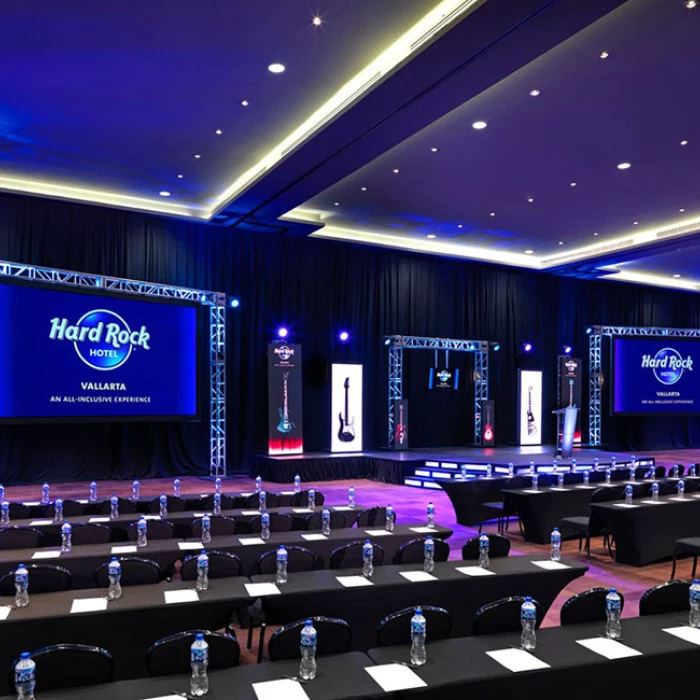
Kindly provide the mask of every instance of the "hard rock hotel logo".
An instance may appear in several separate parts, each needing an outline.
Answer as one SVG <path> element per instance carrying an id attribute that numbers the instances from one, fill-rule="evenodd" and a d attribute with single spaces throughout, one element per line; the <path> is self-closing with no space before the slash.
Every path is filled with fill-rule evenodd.
<path id="1" fill-rule="evenodd" d="M 113 311 L 98 309 L 84 314 L 75 324 L 71 324 L 67 318 L 52 318 L 49 336 L 51 340 L 68 341 L 73 342 L 78 357 L 87 365 L 96 370 L 107 371 L 115 369 L 125 364 L 129 358 L 134 348 L 139 347 L 149 351 L 150 336 L 145 325 L 133 332 L 125 320 Z"/>
<path id="2" fill-rule="evenodd" d="M 672 348 L 663 348 L 657 352 L 655 356 L 647 355 L 642 355 L 641 368 L 651 368 L 657 380 L 661 383 L 667 385 L 672 385 L 679 381 L 685 371 L 693 371 L 693 359 L 690 354 L 684 359 L 679 352 Z"/>

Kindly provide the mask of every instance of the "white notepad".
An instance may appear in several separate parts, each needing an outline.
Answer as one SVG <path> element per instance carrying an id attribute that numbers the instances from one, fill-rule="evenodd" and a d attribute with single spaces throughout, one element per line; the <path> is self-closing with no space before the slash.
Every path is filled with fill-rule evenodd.
<path id="1" fill-rule="evenodd" d="M 41 502 L 39 501 L 27 501 L 23 502 L 23 505 L 28 506 L 37 506 L 41 505 Z"/>
<path id="2" fill-rule="evenodd" d="M 312 533 L 308 534 L 302 534 L 301 536 L 304 540 L 309 541 L 318 541 L 327 540 L 328 538 L 327 536 L 319 533 Z"/>
<path id="3" fill-rule="evenodd" d="M 308 514 L 313 512 L 311 509 L 307 508 L 292 508 L 293 513 L 304 514 L 302 513 Z"/>
<path id="4" fill-rule="evenodd" d="M 640 652 L 616 640 L 605 638 L 589 638 L 591 639 L 577 640 L 577 643 L 583 646 L 593 652 L 611 660 L 619 659 L 642 655 Z"/>
<path id="5" fill-rule="evenodd" d="M 186 603 L 199 601 L 199 596 L 198 591 L 186 589 L 184 590 L 178 590 L 164 591 L 164 595 L 165 603 L 167 604 Z"/>
<path id="6" fill-rule="evenodd" d="M 546 570 L 559 570 L 571 568 L 567 565 L 557 561 L 547 560 L 542 560 L 540 561 L 533 561 L 532 564 Z"/>
<path id="7" fill-rule="evenodd" d="M 41 520 L 36 520 L 30 521 L 29 525 L 32 526 L 44 526 L 53 524 L 54 521 L 50 519 L 39 519 Z"/>
<path id="8" fill-rule="evenodd" d="M 248 594 L 248 595 L 255 598 L 272 595 L 279 595 L 281 592 L 277 585 L 273 583 L 249 583 L 244 585 Z"/>
<path id="9" fill-rule="evenodd" d="M 392 534 L 391 533 L 384 529 L 380 529 L 378 530 L 365 530 L 365 533 L 370 536 L 377 537 L 384 536 Z"/>
<path id="10" fill-rule="evenodd" d="M 265 544 L 265 541 L 260 537 L 248 537 L 246 538 L 239 538 L 239 543 L 244 546 Z"/>
<path id="11" fill-rule="evenodd" d="M 210 513 L 200 512 L 195 512 L 194 514 L 193 512 L 193 517 L 197 518 L 201 518 L 208 515 L 208 516 L 212 516 L 214 514 Z"/>
<path id="12" fill-rule="evenodd" d="M 111 554 L 119 554 L 136 553 L 138 550 L 137 546 L 133 545 L 118 545 L 111 548 Z"/>
<path id="13" fill-rule="evenodd" d="M 150 698 L 144 699 L 147 700 L 182 700 L 182 696 L 172 694 L 174 695 L 161 696 Z"/>
<path id="14" fill-rule="evenodd" d="M 204 545 L 200 542 L 179 542 L 178 545 L 179 549 L 182 551 L 200 550 L 204 548 Z"/>
<path id="15" fill-rule="evenodd" d="M 523 489 L 523 492 L 526 493 L 538 494 L 543 492 L 541 490 L 529 489 Z"/>
<path id="16" fill-rule="evenodd" d="M 550 490 L 555 491 L 566 491 L 567 489 L 563 487 L 551 487 Z"/>
<path id="17" fill-rule="evenodd" d="M 468 566 L 464 567 L 456 567 L 456 571 L 465 575 L 470 576 L 483 576 L 494 575 L 494 572 L 488 570 L 478 566 Z"/>
<path id="18" fill-rule="evenodd" d="M 331 510 L 338 511 L 352 511 L 356 509 L 350 506 L 335 506 L 331 508 L 333 509 Z"/>
<path id="19" fill-rule="evenodd" d="M 243 510 L 242 509 L 241 514 L 245 516 L 253 516 L 260 515 L 260 514 L 259 510 L 250 509 L 248 510 Z"/>
<path id="20" fill-rule="evenodd" d="M 590 485 L 578 485 L 574 487 L 578 489 L 594 489 L 597 487 Z"/>
<path id="21" fill-rule="evenodd" d="M 370 667 L 366 667 L 365 670 L 380 687 L 386 692 L 390 692 L 422 687 L 426 687 L 427 683 L 422 679 L 410 668 L 401 664 L 391 663 L 393 664 L 378 665 Z"/>
<path id="22" fill-rule="evenodd" d="M 295 680 L 287 679 L 278 680 L 251 684 L 258 700 L 310 700 L 301 684 Z"/>
<path id="23" fill-rule="evenodd" d="M 0 606 L 0 621 L 5 620 L 6 620 L 12 610 L 12 607 L 8 606 Z"/>
<path id="24" fill-rule="evenodd" d="M 356 587 L 362 587 L 371 586 L 374 584 L 365 577 L 357 575 L 353 576 L 339 576 L 335 579 L 344 586 L 349 588 Z"/>
<path id="25" fill-rule="evenodd" d="M 145 520 L 160 520 L 161 518 L 161 516 L 160 515 L 150 514 L 149 515 L 145 515 L 143 516 Z"/>
<path id="26" fill-rule="evenodd" d="M 438 580 L 435 576 L 427 572 L 421 571 L 410 571 L 408 572 L 399 572 L 400 575 L 406 579 L 411 582 L 420 582 L 431 581 Z"/>
<path id="27" fill-rule="evenodd" d="M 106 516 L 101 516 L 97 517 L 92 517 L 88 519 L 89 524 L 90 523 L 100 523 L 109 522 L 110 518 Z"/>
<path id="28" fill-rule="evenodd" d="M 435 533 L 436 529 L 437 528 L 432 528 L 427 526 L 423 526 L 421 527 L 414 527 L 410 528 L 411 531 L 420 534 L 426 534 Z"/>
<path id="29" fill-rule="evenodd" d="M 486 652 L 485 653 L 501 665 L 513 672 L 520 672 L 524 671 L 545 669 L 551 667 L 524 649 L 504 649 Z"/>
<path id="30" fill-rule="evenodd" d="M 662 630 L 685 641 L 698 645 L 700 645 L 700 629 L 693 628 L 688 626 L 678 626 L 680 627 L 668 628 Z"/>
<path id="31" fill-rule="evenodd" d="M 99 596 L 94 598 L 78 599 L 73 600 L 70 612 L 71 614 L 78 613 L 95 612 L 107 610 L 108 600 Z"/>
<path id="32" fill-rule="evenodd" d="M 55 559 L 61 556 L 61 551 L 35 551 L 31 558 L 34 560 L 43 559 Z"/>
<path id="33" fill-rule="evenodd" d="M 660 505 L 665 503 L 665 501 L 644 500 L 640 502 L 648 505 Z"/>

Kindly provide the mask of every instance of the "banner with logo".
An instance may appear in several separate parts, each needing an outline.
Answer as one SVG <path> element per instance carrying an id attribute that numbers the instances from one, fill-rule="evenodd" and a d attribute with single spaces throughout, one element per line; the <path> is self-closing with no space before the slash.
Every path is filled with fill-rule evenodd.
<path id="1" fill-rule="evenodd" d="M 495 443 L 495 400 L 486 400 L 482 402 L 482 446 L 493 446 Z"/>
<path id="2" fill-rule="evenodd" d="M 581 409 L 583 388 L 582 365 L 581 359 L 564 355 L 560 355 L 557 359 L 558 376 L 557 389 L 557 408 L 577 407 Z M 574 444 L 581 444 L 581 411 L 579 409 L 574 436 Z"/>
<path id="3" fill-rule="evenodd" d="M 542 371 L 535 371 L 519 370 L 519 392 L 518 411 L 519 442 L 520 446 L 540 445 L 542 441 Z"/>
<path id="4" fill-rule="evenodd" d="M 273 342 L 268 345 L 268 406 L 269 428 L 268 453 L 272 455 L 295 454 L 303 452 L 302 409 L 302 382 L 301 345 L 282 342 Z"/>
<path id="5" fill-rule="evenodd" d="M 459 385 L 459 369 L 452 369 L 445 367 L 431 367 L 429 373 L 429 389 L 452 389 L 457 390 Z"/>
<path id="6" fill-rule="evenodd" d="M 394 435 L 393 446 L 395 450 L 405 450 L 409 449 L 409 403 L 407 399 L 394 400 L 393 407 L 394 429 Z"/>
<path id="7" fill-rule="evenodd" d="M 333 364 L 331 368 L 331 452 L 354 452 L 361 451 L 363 447 L 363 399 L 362 388 L 363 367 L 359 364 Z"/>

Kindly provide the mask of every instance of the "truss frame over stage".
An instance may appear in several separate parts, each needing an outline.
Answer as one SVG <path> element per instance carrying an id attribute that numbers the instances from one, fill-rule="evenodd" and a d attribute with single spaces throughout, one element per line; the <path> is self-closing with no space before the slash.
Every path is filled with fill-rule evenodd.
<path id="1" fill-rule="evenodd" d="M 226 477 L 226 297 L 223 293 L 102 275 L 95 275 L 79 272 L 0 261 L 0 277 L 16 278 L 71 287 L 89 288 L 97 291 L 104 290 L 120 293 L 191 301 L 209 307 L 209 341 L 210 419 L 210 477 Z"/>

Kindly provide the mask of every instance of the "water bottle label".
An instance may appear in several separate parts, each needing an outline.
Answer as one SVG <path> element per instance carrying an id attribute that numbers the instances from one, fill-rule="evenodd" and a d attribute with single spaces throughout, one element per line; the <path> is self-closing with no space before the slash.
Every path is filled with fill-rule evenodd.
<path id="1" fill-rule="evenodd" d="M 533 608 L 526 608 L 522 610 L 521 615 L 523 619 L 528 620 L 532 620 L 536 619 L 536 610 L 533 606 Z"/>
<path id="2" fill-rule="evenodd" d="M 15 680 L 16 684 L 24 684 L 31 683 L 35 682 L 36 678 L 36 672 L 35 668 L 30 667 L 28 668 L 16 669 L 15 674 Z"/>
<path id="3" fill-rule="evenodd" d="M 434 543 L 430 542 L 431 543 L 426 542 L 424 546 L 424 551 L 428 553 L 430 553 L 434 552 Z"/>
<path id="4" fill-rule="evenodd" d="M 621 600 L 609 600 L 605 602 L 607 603 L 607 608 L 608 612 L 617 612 L 621 611 Z"/>
<path id="5" fill-rule="evenodd" d="M 192 648 L 191 651 L 191 663 L 202 663 L 207 662 L 208 650 L 204 648 Z"/>
<path id="6" fill-rule="evenodd" d="M 694 591 L 692 586 L 690 592 L 690 600 L 691 604 L 694 603 L 700 603 L 700 589 Z"/>
<path id="7" fill-rule="evenodd" d="M 317 634 L 304 634 L 301 638 L 301 645 L 305 647 L 316 647 L 317 641 Z"/>
<path id="8" fill-rule="evenodd" d="M 417 620 L 411 620 L 411 633 L 414 635 L 424 635 L 426 632 L 426 622 L 421 621 Z"/>

